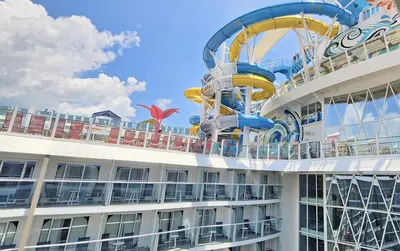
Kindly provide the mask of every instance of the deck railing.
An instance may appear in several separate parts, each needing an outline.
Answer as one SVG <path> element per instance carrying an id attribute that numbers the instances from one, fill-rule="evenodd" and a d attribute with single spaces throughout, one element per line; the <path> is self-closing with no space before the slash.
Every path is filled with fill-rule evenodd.
<path id="1" fill-rule="evenodd" d="M 166 231 L 159 229 L 157 233 L 144 234 L 133 236 L 133 232 L 122 237 L 112 237 L 108 234 L 102 234 L 100 239 L 92 240 L 88 237 L 83 236 L 78 238 L 78 241 L 72 241 L 68 243 L 60 243 L 42 242 L 35 246 L 28 246 L 23 249 L 27 251 L 42 250 L 61 250 L 65 251 L 70 250 L 103 251 L 120 250 L 143 250 L 147 251 L 164 250 L 183 250 L 210 245 L 225 243 L 232 243 L 254 239 L 255 241 L 262 240 L 266 237 L 276 235 L 281 232 L 281 218 L 269 217 L 269 219 L 256 221 L 245 220 L 241 223 L 229 224 L 217 221 L 215 225 L 211 225 L 188 228 L 181 226 L 176 230 Z M 18 250 L 15 248 L 5 249 L 8 250 Z"/>
<path id="2" fill-rule="evenodd" d="M 344 141 L 334 140 L 311 142 L 279 143 L 273 143 L 269 144 L 256 142 L 251 142 L 249 146 L 239 144 L 233 140 L 224 139 L 220 142 L 213 142 L 209 139 L 202 140 L 195 136 L 174 133 L 171 129 L 168 134 L 162 133 L 156 134 L 149 125 L 135 128 L 126 128 L 119 124 L 99 125 L 71 117 L 66 119 L 55 116 L 23 113 L 19 112 L 18 106 L 13 109 L 3 110 L 0 114 L 5 114 L 3 122 L 0 118 L 0 134 L 22 134 L 56 140 L 73 140 L 104 144 L 120 145 L 126 147 L 133 147 L 172 151 L 216 156 L 223 157 L 277 160 L 293 160 L 327 158 L 350 156 L 377 155 L 394 155 L 400 153 L 400 137 L 376 138 L 357 140 L 358 139 Z"/>
<path id="3" fill-rule="evenodd" d="M 378 56 L 383 55 L 389 52 L 394 51 L 400 48 L 400 30 L 395 30 L 385 33 L 381 36 L 366 41 L 361 44 L 346 50 L 343 52 L 327 58 L 321 62 L 317 75 L 313 67 L 307 68 L 308 74 L 305 74 L 304 69 L 293 77 L 293 80 L 286 83 L 277 88 L 276 95 L 271 99 L 276 99 L 297 88 L 298 86 L 309 83 L 313 80 L 341 69 Z"/>
<path id="4" fill-rule="evenodd" d="M 278 185 L 249 184 L 211 183 L 173 182 L 151 182 L 107 181 L 53 180 L 45 180 L 39 201 L 38 207 L 55 207 L 78 206 L 89 205 L 93 206 L 100 205 L 120 205 L 154 203 L 183 202 L 224 201 L 276 200 L 281 198 L 282 186 Z"/>

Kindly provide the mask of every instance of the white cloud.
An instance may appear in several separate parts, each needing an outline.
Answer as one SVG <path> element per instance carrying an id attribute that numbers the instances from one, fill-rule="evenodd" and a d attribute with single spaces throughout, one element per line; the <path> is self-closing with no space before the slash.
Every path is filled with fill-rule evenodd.
<path id="1" fill-rule="evenodd" d="M 41 5 L 35 4 L 28 0 L 6 0 L 0 2 L 0 98 L 3 103 L 12 104 L 16 103 L 23 107 L 50 108 L 62 112 L 86 114 L 105 109 L 109 109 L 124 117 L 136 115 L 129 96 L 134 92 L 141 92 L 146 90 L 146 82 L 130 77 L 125 81 L 118 78 L 100 74 L 96 77 L 88 78 L 79 78 L 83 73 L 101 68 L 121 55 L 124 49 L 134 46 L 139 46 L 140 38 L 136 32 L 123 32 L 119 34 L 113 34 L 108 31 L 98 31 L 88 18 L 81 16 L 60 17 L 55 19 L 51 17 Z"/>
<path id="2" fill-rule="evenodd" d="M 172 99 L 160 99 L 156 100 L 156 106 L 157 106 L 162 109 L 164 110 L 165 109 L 171 104 L 172 104 Z"/>

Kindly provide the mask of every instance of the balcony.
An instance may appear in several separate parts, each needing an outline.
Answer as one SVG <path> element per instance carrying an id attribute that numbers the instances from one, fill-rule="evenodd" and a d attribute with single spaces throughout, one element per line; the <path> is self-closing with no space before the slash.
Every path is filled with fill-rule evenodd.
<path id="1" fill-rule="evenodd" d="M 275 99 L 285 95 L 300 86 L 307 84 L 316 79 L 352 65 L 383 55 L 396 50 L 400 48 L 400 31 L 394 29 L 393 31 L 386 33 L 382 36 L 371 39 L 333 56 L 329 57 L 321 62 L 318 68 L 311 67 L 305 72 L 304 70 L 294 76 L 292 81 L 283 84 L 276 90 L 276 94 L 271 99 Z"/>
<path id="2" fill-rule="evenodd" d="M 243 201 L 266 200 L 281 199 L 282 186 L 278 185 L 233 184 L 209 183 L 183 183 L 161 182 L 119 182 L 58 180 L 45 180 L 42 189 L 41 196 L 39 200 L 38 207 L 56 207 L 92 205 L 116 205 L 137 204 L 152 203 L 185 202 L 222 201 Z"/>
<path id="3" fill-rule="evenodd" d="M 249 240 L 253 240 L 255 242 L 277 237 L 281 230 L 281 218 L 273 218 L 262 221 L 248 222 L 233 224 L 225 224 L 218 222 L 214 225 L 180 229 L 176 230 L 133 236 L 128 236 L 117 238 L 110 238 L 104 233 L 101 240 L 92 240 L 88 237 L 83 237 L 79 238 L 78 242 L 69 243 L 51 244 L 47 242 L 38 243 L 38 245 L 25 247 L 25 251 L 44 250 L 49 251 L 58 250 L 100 251 L 131 250 L 139 250 L 143 251 L 158 250 L 180 250 L 193 249 L 204 246 L 220 244 L 225 244 L 229 247 L 236 243 Z M 12 248 L 6 250 L 18 250 Z"/>
<path id="4" fill-rule="evenodd" d="M 256 142 L 251 142 L 249 146 L 241 145 L 223 140 L 219 142 L 213 142 L 209 140 L 202 140 L 196 137 L 179 133 L 187 131 L 183 129 L 165 128 L 163 132 L 157 136 L 150 125 L 146 125 L 144 132 L 142 126 L 134 125 L 134 129 L 123 126 L 130 123 L 121 122 L 119 127 L 102 125 L 100 130 L 98 125 L 85 124 L 81 120 L 72 120 L 66 120 L 60 125 L 60 115 L 46 115 L 22 113 L 16 106 L 14 110 L 0 110 L 1 114 L 6 114 L 3 123 L 0 117 L 1 133 L 12 135 L 22 134 L 54 140 L 76 141 L 109 145 L 119 145 L 125 147 L 154 149 L 156 151 L 172 151 L 190 154 L 196 154 L 209 155 L 217 157 L 242 158 L 265 160 L 292 160 L 311 159 L 332 158 L 350 156 L 398 155 L 400 151 L 400 137 L 378 138 L 349 141 L 336 141 L 329 140 L 329 142 L 320 141 L 316 147 L 311 147 L 311 143 L 303 142 L 290 144 L 284 143 L 260 145 Z M 45 121 L 38 129 L 38 120 Z M 26 124 L 22 126 L 23 117 Z M 10 127 L 11 120 L 14 125 Z M 71 116 L 76 119 L 79 116 Z M 80 123 L 79 127 L 74 125 Z"/>
<path id="5" fill-rule="evenodd" d="M 35 180 L 14 180 L 0 179 L 0 208 L 29 208 L 35 185 Z"/>

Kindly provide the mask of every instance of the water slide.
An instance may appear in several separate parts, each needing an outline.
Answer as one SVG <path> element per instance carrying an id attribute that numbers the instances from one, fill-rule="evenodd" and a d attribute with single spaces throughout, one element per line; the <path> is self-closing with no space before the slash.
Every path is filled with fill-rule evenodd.
<path id="1" fill-rule="evenodd" d="M 202 88 L 192 88 L 186 91 L 184 96 L 197 103 L 201 103 L 204 96 L 208 104 L 213 103 L 216 91 L 232 91 L 237 87 L 241 88 L 249 86 L 262 90 L 251 94 L 252 101 L 256 101 L 268 99 L 275 93 L 275 88 L 273 84 L 275 77 L 272 72 L 258 66 L 244 63 L 238 63 L 241 49 L 248 39 L 259 33 L 270 30 L 285 29 L 287 32 L 289 28 L 304 28 L 303 18 L 296 16 L 292 16 L 300 13 L 322 15 L 332 17 L 336 17 L 337 21 L 343 25 L 352 26 L 357 23 L 357 17 L 341 6 L 336 4 L 321 0 L 304 0 L 297 2 L 287 3 L 269 6 L 246 14 L 232 21 L 215 33 L 205 46 L 203 53 L 203 59 L 207 68 L 212 71 L 204 79 L 205 83 Z M 274 126 L 274 122 L 270 119 L 261 117 L 257 115 L 243 115 L 231 106 L 222 104 L 220 114 L 215 121 L 207 120 L 202 123 L 199 128 L 202 133 L 211 134 L 214 121 L 218 130 L 223 130 L 227 128 L 241 128 L 245 126 L 258 129 L 270 129 Z M 230 64 L 216 66 L 215 57 L 215 53 L 221 45 L 224 42 L 236 33 L 242 30 L 246 26 L 246 35 L 243 31 L 238 35 L 232 44 L 229 55 Z M 326 35 L 328 30 L 328 26 L 321 22 L 307 17 L 306 22 L 309 29 L 321 35 Z M 331 33 L 332 37 L 339 30 L 336 26 Z M 222 112 L 223 109 L 232 110 L 228 113 Z M 280 40 L 276 37 L 275 41 Z M 281 36 L 286 33 L 282 32 Z"/>

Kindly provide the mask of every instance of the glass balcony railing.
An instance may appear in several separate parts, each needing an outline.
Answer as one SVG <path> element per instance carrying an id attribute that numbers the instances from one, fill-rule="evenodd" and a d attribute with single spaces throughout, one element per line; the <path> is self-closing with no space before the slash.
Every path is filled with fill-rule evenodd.
<path id="1" fill-rule="evenodd" d="M 7 133 L 14 133 L 45 137 L 50 139 L 90 141 L 105 144 L 115 144 L 127 147 L 136 147 L 189 153 L 237 158 L 283 160 L 306 159 L 349 156 L 399 154 L 399 137 L 376 139 L 377 142 L 373 143 L 374 139 L 362 140 L 355 142 L 336 142 L 335 146 L 330 146 L 331 142 L 319 142 L 321 150 L 315 150 L 306 143 L 294 144 L 267 144 L 259 145 L 254 141 L 247 146 L 225 140 L 213 143 L 210 139 L 202 140 L 195 136 L 190 136 L 188 128 L 162 126 L 160 133 L 156 133 L 153 125 L 122 121 L 106 120 L 74 115 L 59 114 L 54 112 L 42 111 L 29 112 L 25 109 L 19 109 L 18 106 L 13 107 L 1 106 L 0 111 L 0 132 Z M 295 89 L 298 85 L 307 84 L 312 80 L 340 69 L 398 49 L 400 45 L 400 30 L 394 30 L 382 36 L 370 40 L 342 53 L 322 61 L 319 69 L 308 69 L 308 73 L 300 72 L 289 85 L 283 85 L 278 88 L 275 98 Z M 369 146 L 376 143 L 375 148 Z"/>
<path id="2" fill-rule="evenodd" d="M 0 208 L 29 208 L 34 189 L 35 185 L 35 180 L 8 180 L 2 179 L 0 182 Z"/>
<path id="3" fill-rule="evenodd" d="M 260 144 L 256 142 L 252 142 L 248 146 L 225 140 L 218 142 L 213 142 L 210 140 L 202 140 L 189 136 L 185 136 L 181 134 L 173 134 L 171 129 L 168 135 L 162 133 L 157 135 L 151 131 L 150 127 L 143 131 L 143 128 L 137 127 L 136 131 L 126 128 L 117 128 L 119 131 L 124 130 L 124 133 L 112 131 L 117 127 L 110 126 L 105 130 L 106 126 L 102 125 L 103 129 L 99 130 L 95 125 L 90 125 L 86 126 L 85 122 L 78 125 L 70 119 L 65 120 L 62 128 L 55 125 L 60 122 L 59 117 L 57 122 L 53 115 L 43 115 L 42 122 L 46 125 L 41 133 L 35 134 L 41 136 L 45 136 L 49 138 L 72 139 L 84 141 L 96 141 L 100 138 L 99 133 L 107 134 L 108 139 L 115 137 L 111 140 L 102 140 L 101 143 L 116 144 L 127 146 L 164 150 L 224 157 L 256 159 L 281 160 L 295 160 L 340 157 L 345 156 L 382 155 L 395 155 L 400 153 L 400 137 L 381 138 L 347 141 L 312 142 L 312 143 L 303 142 L 297 143 L 280 143 Z M 10 121 L 1 122 L 1 114 L 9 114 L 13 110 L 6 109 L 2 112 L 0 107 L 0 124 L 9 129 L 9 133 L 19 133 L 34 134 L 37 130 L 29 125 L 22 126 L 21 121 L 24 113 L 18 112 L 13 119 L 17 125 L 10 128 L 11 115 L 6 115 L 5 119 Z M 31 113 L 31 121 L 34 115 Z M 38 125 L 37 120 L 33 124 Z M 24 121 L 28 121 L 25 117 Z"/>
<path id="4" fill-rule="evenodd" d="M 278 94 L 271 98 L 273 99 L 278 98 L 304 84 L 307 84 L 318 78 L 347 67 L 370 59 L 396 50 L 400 48 L 400 31 L 394 30 L 383 35 L 367 41 L 341 53 L 328 58 L 321 62 L 318 71 L 312 67 L 307 69 L 308 74 L 305 74 L 304 70 L 294 76 L 292 81 L 286 83 L 277 88 L 276 93 Z"/>
<path id="5" fill-rule="evenodd" d="M 183 183 L 161 182 L 157 183 L 147 182 L 115 182 L 93 181 L 53 180 L 45 180 L 42 189 L 38 207 L 76 206 L 91 205 L 108 205 L 154 203 L 183 202 L 220 201 L 239 201 L 262 200 L 281 199 L 282 188 L 280 185 L 231 184 L 211 183 Z"/>
<path id="6" fill-rule="evenodd" d="M 191 228 L 182 228 L 170 231 L 164 231 L 160 228 L 157 233 L 153 233 L 134 236 L 127 236 L 115 238 L 110 238 L 108 234 L 103 234 L 101 240 L 90 240 L 90 237 L 80 237 L 77 242 L 64 243 L 54 244 L 50 242 L 40 242 L 35 246 L 28 246 L 23 250 L 30 251 L 57 251 L 61 250 L 66 251 L 72 250 L 85 251 L 94 251 L 139 250 L 148 251 L 183 250 L 210 245 L 214 245 L 224 243 L 232 243 L 254 239 L 255 241 L 263 237 L 280 233 L 281 229 L 281 218 L 273 218 L 267 220 L 250 222 L 246 220 L 246 222 L 234 224 L 225 224 L 222 222 L 218 222 L 214 225 L 203 226 Z M 17 250 L 15 247 L 6 250 Z"/>

